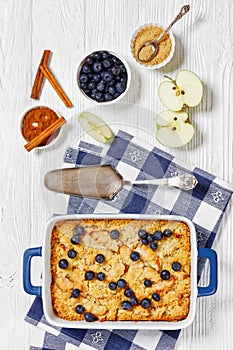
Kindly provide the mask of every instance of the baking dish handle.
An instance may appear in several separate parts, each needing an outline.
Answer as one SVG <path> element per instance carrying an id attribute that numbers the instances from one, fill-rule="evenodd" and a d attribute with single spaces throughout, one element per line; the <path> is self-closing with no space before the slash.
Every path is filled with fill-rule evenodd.
<path id="1" fill-rule="evenodd" d="M 42 295 L 42 287 L 40 286 L 33 286 L 31 282 L 31 261 L 32 257 L 38 256 L 42 256 L 42 247 L 34 247 L 36 248 L 31 248 L 27 249 L 24 253 L 23 260 L 23 285 L 25 292 L 29 293 L 28 294 L 40 296 Z"/>
<path id="2" fill-rule="evenodd" d="M 207 258 L 209 261 L 210 266 L 210 270 L 209 285 L 205 287 L 199 287 L 198 285 L 198 297 L 213 295 L 217 290 L 218 279 L 217 276 L 217 254 L 215 250 L 208 248 L 198 248 L 198 258 Z"/>

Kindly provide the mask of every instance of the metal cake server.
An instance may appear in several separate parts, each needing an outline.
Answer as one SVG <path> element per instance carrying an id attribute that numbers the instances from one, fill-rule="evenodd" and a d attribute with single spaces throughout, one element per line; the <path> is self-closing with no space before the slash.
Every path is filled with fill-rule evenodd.
<path id="1" fill-rule="evenodd" d="M 111 199 L 125 186 L 138 185 L 156 185 L 173 186 L 185 190 L 191 190 L 197 185 L 198 181 L 192 174 L 184 174 L 174 177 L 157 179 L 132 181 L 124 180 L 120 173 L 110 165 L 95 165 L 93 166 L 85 166 L 74 168 L 68 168 L 53 170 L 45 174 L 44 181 L 45 187 L 51 191 L 77 196 L 94 198 Z"/>

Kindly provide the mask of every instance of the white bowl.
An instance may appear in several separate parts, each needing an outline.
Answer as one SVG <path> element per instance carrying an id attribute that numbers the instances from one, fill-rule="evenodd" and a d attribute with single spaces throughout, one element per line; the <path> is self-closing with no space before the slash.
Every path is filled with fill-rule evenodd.
<path id="1" fill-rule="evenodd" d="M 172 58 L 174 54 L 175 50 L 175 39 L 173 34 L 170 30 L 169 33 L 169 35 L 172 42 L 172 47 L 170 52 L 168 56 L 165 60 L 158 64 L 153 66 L 147 65 L 137 60 L 136 59 L 133 50 L 133 46 L 134 40 L 138 32 L 142 29 L 149 26 L 157 26 L 165 30 L 165 29 L 162 25 L 154 23 L 149 23 L 139 27 L 133 34 L 131 40 L 131 51 L 132 55 L 135 60 L 139 65 L 149 69 L 158 69 L 165 66 Z"/>
<path id="2" fill-rule="evenodd" d="M 23 120 L 27 113 L 32 110 L 34 109 L 41 108 L 48 108 L 57 114 L 58 117 L 60 117 L 60 114 L 55 110 L 54 109 L 47 106 L 41 105 L 37 105 L 39 106 L 33 106 L 26 109 L 22 114 L 20 121 L 20 132 L 23 139 L 26 143 L 28 142 L 24 137 L 22 132 Z M 49 142 L 45 145 L 35 147 L 35 149 L 46 149 L 49 147 L 50 147 L 56 143 L 60 137 L 62 128 L 61 127 L 55 132 L 58 132 L 57 136 L 56 136 Z M 52 137 L 53 134 L 49 136 L 49 140 L 51 136 Z"/>
<path id="3" fill-rule="evenodd" d="M 99 105 L 109 105 L 117 102 L 123 98 L 126 94 L 129 88 L 131 80 L 131 72 L 128 64 L 124 58 L 116 53 L 109 50 L 105 50 L 104 49 L 100 50 L 96 50 L 86 55 L 85 56 L 81 61 L 78 68 L 77 75 L 77 83 L 80 91 L 86 98 L 95 103 Z M 79 83 L 79 77 L 81 70 L 82 67 L 86 58 L 92 54 L 93 54 L 100 51 L 105 51 L 113 55 L 119 59 L 124 65 L 126 69 L 127 75 L 127 81 L 126 90 L 115 99 L 110 101 L 103 102 L 99 102 L 93 99 L 86 94 L 80 86 Z"/>

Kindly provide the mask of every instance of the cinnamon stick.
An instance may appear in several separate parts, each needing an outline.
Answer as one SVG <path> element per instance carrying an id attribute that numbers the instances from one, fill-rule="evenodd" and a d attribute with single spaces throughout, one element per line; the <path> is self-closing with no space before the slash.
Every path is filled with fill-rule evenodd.
<path id="1" fill-rule="evenodd" d="M 36 147 L 52 134 L 60 127 L 64 124 L 66 123 L 66 121 L 64 117 L 59 117 L 61 118 L 56 119 L 56 121 L 43 131 L 42 131 L 40 135 L 36 136 L 35 138 L 30 141 L 24 146 L 28 152 L 32 150 L 32 149 Z"/>
<path id="2" fill-rule="evenodd" d="M 35 99 L 39 99 L 43 82 L 44 78 L 44 76 L 40 68 L 41 65 L 47 66 L 48 63 L 50 58 L 51 52 L 50 50 L 44 50 L 43 55 L 40 62 L 33 85 L 31 93 L 31 98 Z"/>
<path id="3" fill-rule="evenodd" d="M 65 93 L 50 70 L 46 65 L 40 65 L 40 68 L 43 74 L 48 80 L 54 89 L 56 91 L 58 95 L 66 106 L 67 107 L 71 107 L 72 105 L 72 104 L 68 97 Z"/>

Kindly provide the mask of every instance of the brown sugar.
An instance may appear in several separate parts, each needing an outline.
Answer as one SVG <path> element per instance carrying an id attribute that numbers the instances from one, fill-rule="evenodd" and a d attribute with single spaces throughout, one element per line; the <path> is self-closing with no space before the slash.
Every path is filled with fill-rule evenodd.
<path id="1" fill-rule="evenodd" d="M 140 57 L 138 59 L 138 53 L 141 47 L 147 42 L 156 40 L 164 30 L 161 27 L 153 25 L 149 25 L 140 29 L 136 34 L 133 40 L 132 47 L 133 54 L 136 60 L 141 63 L 148 66 L 154 66 L 159 64 L 165 60 L 169 55 L 172 49 L 172 41 L 168 32 L 158 43 L 158 52 L 156 56 L 152 60 L 148 62 L 141 62 L 140 59 L 142 60 L 147 59 L 152 53 L 152 47 L 148 46 L 142 49 L 140 53 Z"/>

